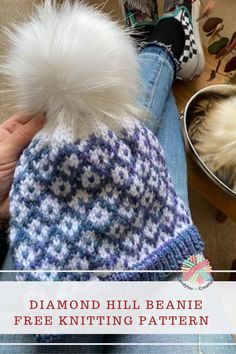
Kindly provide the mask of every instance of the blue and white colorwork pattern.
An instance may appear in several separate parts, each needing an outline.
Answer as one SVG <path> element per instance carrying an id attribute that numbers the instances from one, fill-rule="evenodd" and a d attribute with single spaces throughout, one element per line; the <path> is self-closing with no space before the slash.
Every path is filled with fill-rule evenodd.
<path id="1" fill-rule="evenodd" d="M 135 123 L 132 129 L 123 129 L 119 135 L 106 128 L 102 134 L 97 133 L 70 144 L 62 139 L 59 147 L 51 145 L 42 137 L 35 138 L 22 155 L 15 173 L 14 181 L 10 196 L 11 224 L 10 239 L 17 270 L 110 270 L 112 273 L 20 273 L 17 279 L 42 280 L 54 280 L 65 279 L 92 280 L 103 279 L 110 280 L 145 279 L 143 274 L 129 272 L 114 273 L 112 270 L 175 270 L 180 268 L 183 261 L 193 254 L 201 252 L 203 245 L 201 239 L 173 185 L 167 171 L 162 150 L 155 136 L 140 123 Z"/>

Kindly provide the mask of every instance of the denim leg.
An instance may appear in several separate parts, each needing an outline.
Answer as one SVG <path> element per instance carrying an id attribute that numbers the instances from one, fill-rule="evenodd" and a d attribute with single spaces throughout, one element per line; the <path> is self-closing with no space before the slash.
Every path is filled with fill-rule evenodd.
<path id="1" fill-rule="evenodd" d="M 175 189 L 182 199 L 186 206 L 189 210 L 188 190 L 187 173 L 187 168 L 185 148 L 184 141 L 179 118 L 179 114 L 172 91 L 170 91 L 169 96 L 167 100 L 162 114 L 160 120 L 159 128 L 156 135 L 164 151 L 165 158 L 167 167 L 172 180 L 175 186 Z"/>
<path id="2" fill-rule="evenodd" d="M 236 350 L 233 339 L 231 335 L 174 335 L 160 335 L 129 335 L 115 336 L 109 341 L 118 344 L 118 345 L 106 347 L 106 353 L 113 354 L 162 354 L 169 354 L 173 353 L 178 354 L 235 354 Z M 160 345 L 151 345 L 151 343 L 160 343 Z M 214 345 L 205 345 L 208 343 L 214 343 Z M 217 343 L 223 343 L 226 345 L 217 345 Z M 126 343 L 126 345 L 119 345 L 119 343 Z M 138 345 L 132 345 L 132 343 L 138 343 Z M 185 343 L 190 343 L 190 345 L 185 345 Z"/>
<path id="3" fill-rule="evenodd" d="M 179 113 L 171 90 L 175 72 L 175 66 L 170 54 L 166 48 L 153 45 L 145 48 L 140 52 L 139 57 L 141 84 L 141 94 L 138 100 L 140 105 L 144 110 L 146 117 L 145 124 L 154 134 L 158 139 L 163 148 L 167 166 L 176 190 L 188 208 L 187 170 L 186 165 L 186 160 L 184 144 L 179 119 Z"/>
<path id="4" fill-rule="evenodd" d="M 174 65 L 169 53 L 166 48 L 155 46 L 148 46 L 142 50 L 139 54 L 140 76 L 140 87 L 141 93 L 138 99 L 139 104 L 146 114 L 145 125 L 156 135 L 159 128 L 160 120 L 162 114 L 171 89 L 174 78 L 174 72 L 175 70 Z"/>
<path id="5" fill-rule="evenodd" d="M 26 335 L 21 334 L 17 335 L 1 335 L 0 338 L 1 341 L 0 346 L 0 353 L 3 354 L 68 354 L 72 354 L 70 353 L 79 354 L 100 354 L 104 353 L 104 349 L 102 345 L 97 347 L 96 343 L 102 343 L 104 336 L 102 335 L 67 335 L 61 336 L 57 342 L 70 343 L 90 343 L 87 345 L 51 345 L 50 346 L 44 345 L 28 345 L 26 343 L 37 343 L 34 335 Z M 11 346 L 7 345 L 1 345 L 1 343 L 13 343 Z M 14 343 L 25 343 L 26 345 L 19 345 L 14 345 Z"/>

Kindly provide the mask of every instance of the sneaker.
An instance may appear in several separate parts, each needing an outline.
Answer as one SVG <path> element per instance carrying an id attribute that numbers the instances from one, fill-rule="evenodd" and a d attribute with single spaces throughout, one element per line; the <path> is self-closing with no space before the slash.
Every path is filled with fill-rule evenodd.
<path id="1" fill-rule="evenodd" d="M 169 8 L 169 12 L 165 13 L 159 20 L 170 17 L 174 18 L 179 21 L 182 25 L 184 30 L 185 38 L 185 43 L 183 53 L 178 61 L 179 63 L 178 68 L 177 78 L 181 80 L 187 81 L 192 80 L 198 78 L 204 69 L 205 65 L 205 59 L 203 50 L 200 38 L 198 18 L 200 13 L 200 9 L 201 5 L 200 0 L 188 0 L 188 7 L 181 5 L 173 5 Z"/>
<path id="2" fill-rule="evenodd" d="M 125 17 L 126 21 L 126 26 L 130 27 L 134 31 L 132 36 L 136 41 L 138 45 L 138 42 L 145 42 L 148 38 L 152 30 L 153 26 L 155 26 L 158 20 L 158 15 L 157 4 L 156 0 L 145 0 L 147 1 L 139 0 L 123 0 Z"/>
<path id="3" fill-rule="evenodd" d="M 144 27 L 147 25 L 155 25 L 157 22 L 158 17 L 157 10 L 157 5 L 156 0 L 146 0 L 145 2 L 142 0 L 124 0 L 124 5 L 126 16 L 126 24 L 131 27 L 140 28 Z"/>

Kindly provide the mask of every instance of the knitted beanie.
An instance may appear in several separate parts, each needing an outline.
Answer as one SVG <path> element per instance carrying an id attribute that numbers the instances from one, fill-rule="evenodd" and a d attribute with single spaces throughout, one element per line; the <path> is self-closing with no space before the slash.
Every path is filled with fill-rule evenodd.
<path id="1" fill-rule="evenodd" d="M 178 270 L 185 259 L 202 250 L 203 244 L 187 210 L 175 190 L 167 170 L 162 150 L 155 136 L 134 116 L 139 113 L 136 106 L 137 80 L 137 55 L 128 35 L 104 15 L 83 5 L 65 3 L 61 8 L 56 8 L 47 1 L 30 22 L 15 29 L 15 33 L 10 34 L 12 45 L 6 68 L 12 84 L 16 89 L 17 99 L 22 108 L 31 113 L 44 111 L 48 122 L 22 154 L 15 172 L 14 180 L 10 195 L 10 242 L 17 270 L 95 270 L 97 273 L 60 273 L 54 272 L 19 274 L 17 279 L 50 280 L 95 280 L 99 279 L 114 280 L 141 279 L 141 273 L 121 272 L 131 270 Z M 99 273 L 100 270 L 110 270 L 110 273 Z"/>

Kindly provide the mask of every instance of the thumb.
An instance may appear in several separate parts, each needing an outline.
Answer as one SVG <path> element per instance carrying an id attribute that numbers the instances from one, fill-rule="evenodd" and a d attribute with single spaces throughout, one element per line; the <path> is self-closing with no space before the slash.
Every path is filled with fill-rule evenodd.
<path id="1" fill-rule="evenodd" d="M 12 149 L 12 153 L 14 156 L 14 154 L 18 156 L 26 146 L 28 146 L 35 134 L 38 133 L 45 123 L 46 119 L 43 115 L 40 114 L 35 116 L 29 121 L 23 125 L 22 125 L 9 137 L 9 141 L 8 142 Z"/>

